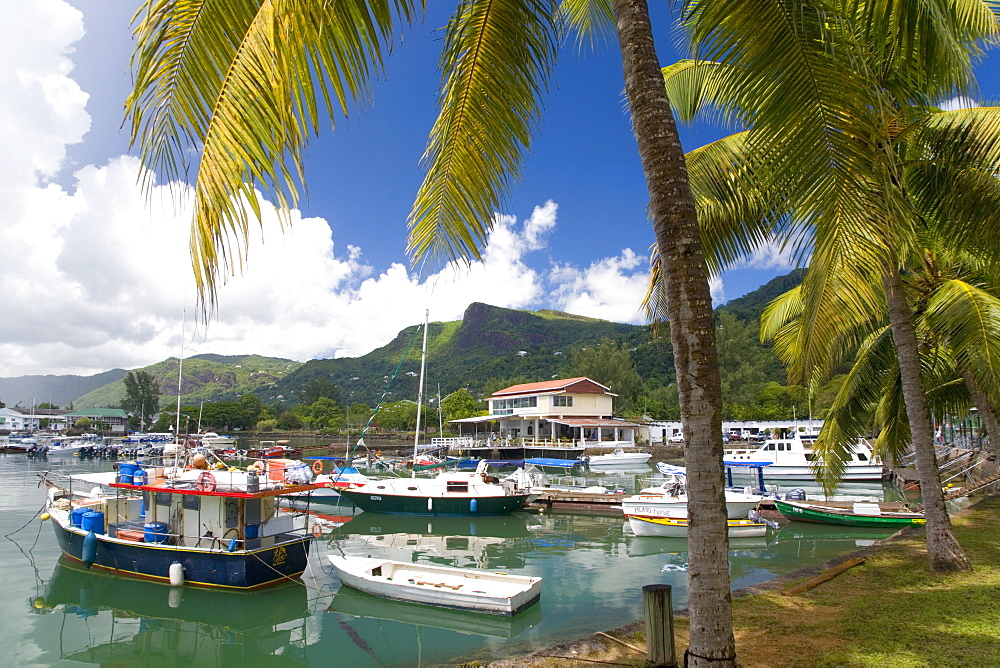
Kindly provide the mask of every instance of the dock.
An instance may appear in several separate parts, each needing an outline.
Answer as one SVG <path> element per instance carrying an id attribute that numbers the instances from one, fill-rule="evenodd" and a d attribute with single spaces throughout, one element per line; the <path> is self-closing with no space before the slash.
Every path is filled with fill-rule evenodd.
<path id="1" fill-rule="evenodd" d="M 552 489 L 543 491 L 537 498 L 530 502 L 528 507 L 546 511 L 557 510 L 616 516 L 623 516 L 622 501 L 627 495 L 620 493 L 592 493 L 579 491 L 561 490 Z"/>

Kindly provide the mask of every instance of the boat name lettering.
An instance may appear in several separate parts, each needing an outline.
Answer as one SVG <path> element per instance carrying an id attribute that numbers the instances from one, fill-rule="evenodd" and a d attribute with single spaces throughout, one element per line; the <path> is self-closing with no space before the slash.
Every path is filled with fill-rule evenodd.
<path id="1" fill-rule="evenodd" d="M 272 566 L 277 566 L 285 563 L 287 556 L 287 552 L 286 547 L 280 546 L 275 549 L 273 555 L 272 562 Z"/>
<path id="2" fill-rule="evenodd" d="M 375 495 L 370 495 L 370 500 L 377 501 L 382 501 L 381 496 Z"/>

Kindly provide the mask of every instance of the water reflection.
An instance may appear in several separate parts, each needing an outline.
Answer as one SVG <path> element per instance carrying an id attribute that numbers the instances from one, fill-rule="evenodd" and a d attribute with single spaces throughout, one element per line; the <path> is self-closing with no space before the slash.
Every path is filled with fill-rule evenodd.
<path id="1" fill-rule="evenodd" d="M 86 571 L 70 562 L 59 562 L 42 596 L 31 600 L 33 612 L 60 614 L 65 618 L 60 627 L 59 659 L 70 661 L 105 664 L 139 663 L 167 666 L 268 665 L 279 662 L 284 665 L 305 665 L 305 620 L 308 615 L 306 588 L 296 584 L 284 585 L 256 592 L 239 592 L 171 587 L 158 583 Z"/>

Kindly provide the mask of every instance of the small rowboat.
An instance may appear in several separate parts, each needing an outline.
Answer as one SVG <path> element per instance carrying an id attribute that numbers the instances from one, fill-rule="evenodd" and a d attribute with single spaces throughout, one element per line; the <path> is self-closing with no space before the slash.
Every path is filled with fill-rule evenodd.
<path id="1" fill-rule="evenodd" d="M 626 515 L 631 529 L 636 536 L 678 537 L 687 538 L 689 524 L 687 518 L 650 517 L 633 515 Z M 729 538 L 759 537 L 765 536 L 770 525 L 764 522 L 750 519 L 727 520 Z"/>
<path id="2" fill-rule="evenodd" d="M 498 615 L 513 615 L 529 607 L 540 598 L 542 578 L 435 565 L 393 561 L 386 559 L 330 555 L 329 559 L 344 585 L 379 597 Z"/>
<path id="3" fill-rule="evenodd" d="M 797 501 L 775 499 L 774 503 L 779 512 L 790 520 L 797 521 L 854 526 L 883 527 L 893 527 L 925 524 L 926 520 L 922 513 L 910 512 L 908 508 L 901 504 L 871 503 L 856 502 L 852 503 L 822 501 Z"/>

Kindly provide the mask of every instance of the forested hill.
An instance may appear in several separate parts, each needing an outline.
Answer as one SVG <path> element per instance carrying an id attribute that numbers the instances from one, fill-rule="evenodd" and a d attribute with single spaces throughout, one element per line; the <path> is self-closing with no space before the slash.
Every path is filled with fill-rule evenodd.
<path id="1" fill-rule="evenodd" d="M 481 397 L 512 383 L 536 381 L 575 374 L 574 356 L 607 340 L 626 352 L 648 392 L 673 384 L 673 359 L 668 341 L 654 341 L 650 327 L 616 323 L 548 310 L 533 312 L 507 309 L 476 303 L 467 308 L 461 321 L 430 323 L 428 335 L 427 393 L 445 395 L 464 387 Z M 389 402 L 416 398 L 420 361 L 419 325 L 404 328 L 390 343 L 361 357 L 309 361 L 304 364 L 285 359 L 256 356 L 197 355 L 185 360 L 182 399 L 186 405 L 231 400 L 250 391 L 268 404 L 300 402 L 307 382 L 315 377 L 336 384 L 341 403 L 358 402 L 374 405 L 386 390 Z M 784 383 L 784 373 L 770 349 L 757 341 L 758 320 L 767 302 L 799 283 L 802 272 L 793 272 L 717 309 L 724 391 L 736 404 L 750 401 L 739 394 L 752 394 L 768 382 Z M 11 405 L 47 401 L 64 407 L 72 402 L 76 408 L 118 406 L 123 395 L 124 370 L 118 369 L 93 376 L 30 376 L 0 379 L 0 399 Z M 177 388 L 177 359 L 173 358 L 144 368 L 160 380 L 163 408 L 173 403 Z"/>

